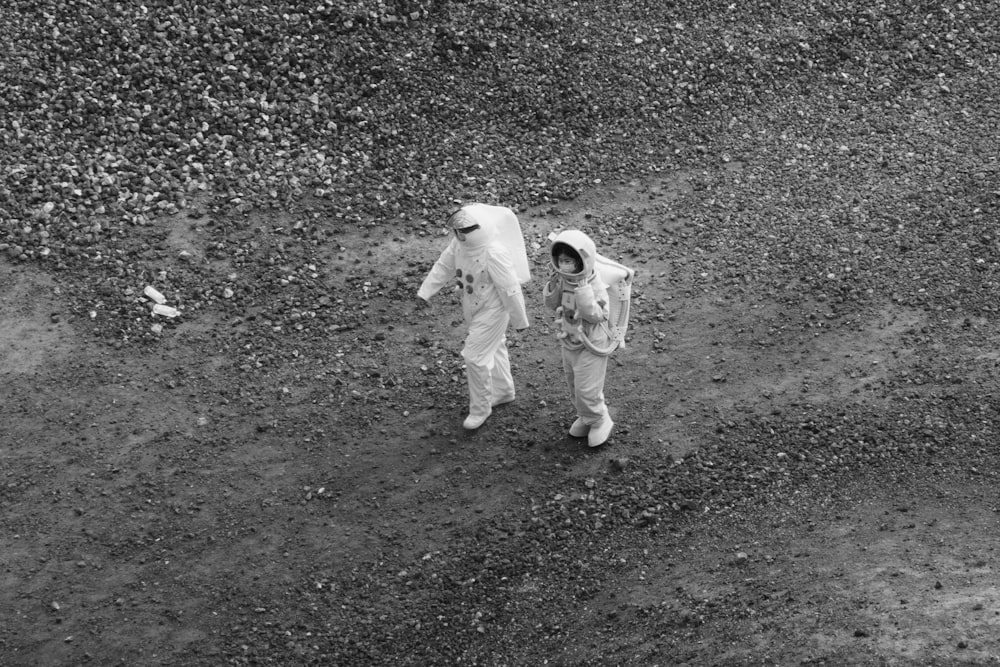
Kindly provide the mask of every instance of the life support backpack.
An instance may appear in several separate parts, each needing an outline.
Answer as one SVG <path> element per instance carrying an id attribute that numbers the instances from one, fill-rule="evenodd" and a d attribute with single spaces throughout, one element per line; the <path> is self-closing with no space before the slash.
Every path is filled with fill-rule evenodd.
<path id="1" fill-rule="evenodd" d="M 607 287 L 609 315 L 608 326 L 610 341 L 607 347 L 601 348 L 592 342 L 581 331 L 580 340 L 591 352 L 605 357 L 620 347 L 624 348 L 630 313 L 631 289 L 635 271 L 598 253 L 595 258 L 595 270 Z"/>

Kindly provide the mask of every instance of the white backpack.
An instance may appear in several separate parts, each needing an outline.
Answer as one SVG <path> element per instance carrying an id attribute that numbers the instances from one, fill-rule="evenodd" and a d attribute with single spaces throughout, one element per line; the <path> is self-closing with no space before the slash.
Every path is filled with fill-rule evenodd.
<path id="1" fill-rule="evenodd" d="M 594 354 L 608 355 L 619 347 L 624 348 L 630 313 L 630 303 L 632 283 L 634 276 L 634 270 L 606 257 L 598 253 L 595 258 L 595 270 L 607 287 L 610 314 L 608 324 L 611 341 L 607 349 L 598 348 L 584 336 L 580 336 L 582 341 Z"/>

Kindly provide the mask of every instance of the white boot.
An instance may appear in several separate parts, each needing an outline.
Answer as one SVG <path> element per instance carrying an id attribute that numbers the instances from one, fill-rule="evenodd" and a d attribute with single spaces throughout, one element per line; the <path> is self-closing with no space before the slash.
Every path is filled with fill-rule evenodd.
<path id="1" fill-rule="evenodd" d="M 588 435 L 588 443 L 589 447 L 596 447 L 605 443 L 608 439 L 614 424 L 609 415 L 606 415 L 601 421 L 595 424 L 591 425 Z"/>
<path id="2" fill-rule="evenodd" d="M 569 435 L 575 438 L 581 438 L 587 435 L 590 428 L 583 420 L 582 418 L 578 417 L 573 423 L 569 429 Z"/>
<path id="3" fill-rule="evenodd" d="M 469 412 L 462 426 L 467 430 L 474 430 L 480 427 L 488 419 L 492 412 L 491 397 L 493 390 L 492 378 L 493 368 L 489 366 L 474 364 L 467 361 L 466 366 L 466 372 L 469 389 Z"/>
<path id="4" fill-rule="evenodd" d="M 515 394 L 507 394 L 492 400 L 492 407 L 495 407 L 513 402 L 515 399 Z"/>
<path id="5" fill-rule="evenodd" d="M 469 414 L 463 422 L 463 428 L 467 430 L 474 430 L 479 428 L 489 417 L 493 411 L 489 411 L 484 414 Z"/>

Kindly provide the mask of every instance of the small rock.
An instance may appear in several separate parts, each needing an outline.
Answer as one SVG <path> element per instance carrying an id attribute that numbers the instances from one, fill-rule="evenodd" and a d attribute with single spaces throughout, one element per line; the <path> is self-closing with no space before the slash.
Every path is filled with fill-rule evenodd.
<path id="1" fill-rule="evenodd" d="M 627 458 L 622 457 L 618 458 L 614 458 L 609 460 L 608 464 L 610 469 L 615 472 L 620 472 L 628 466 L 629 462 Z"/>

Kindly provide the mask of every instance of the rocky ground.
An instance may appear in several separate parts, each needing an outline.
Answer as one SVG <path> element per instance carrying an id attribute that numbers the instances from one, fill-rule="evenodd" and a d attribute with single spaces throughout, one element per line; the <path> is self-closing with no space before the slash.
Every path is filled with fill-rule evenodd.
<path id="1" fill-rule="evenodd" d="M 0 115 L 0 397 L 4 410 L 0 474 L 0 662 L 13 665 L 584 664 L 993 664 L 1000 661 L 997 561 L 997 279 L 999 15 L 989 3 L 751 2 L 707 9 L 702 3 L 327 2 L 311 4 L 215 0 L 106 6 L 102 3 L 16 2 L 3 14 Z M 445 242 L 440 219 L 456 200 L 504 203 L 519 211 L 536 279 L 526 286 L 533 327 L 509 340 L 519 396 L 476 432 L 465 433 L 461 311 L 449 294 L 418 311 L 414 292 Z M 637 269 L 630 339 L 609 368 L 608 397 L 617 426 L 609 444 L 593 451 L 564 433 L 572 419 L 550 322 L 538 299 L 549 231 L 572 227 L 591 233 L 603 253 Z"/>

